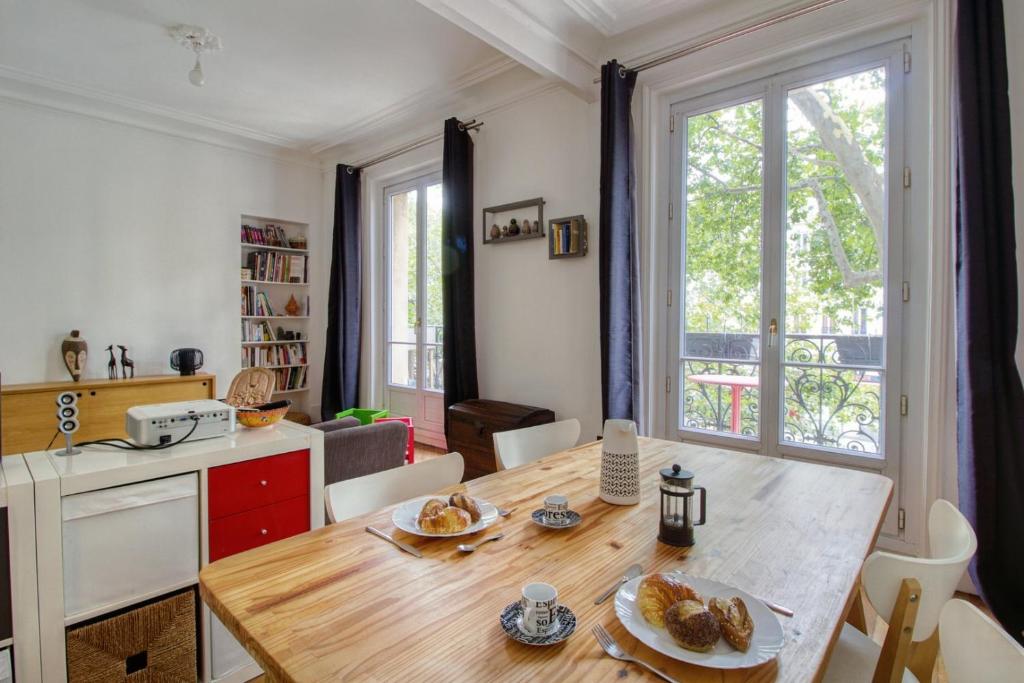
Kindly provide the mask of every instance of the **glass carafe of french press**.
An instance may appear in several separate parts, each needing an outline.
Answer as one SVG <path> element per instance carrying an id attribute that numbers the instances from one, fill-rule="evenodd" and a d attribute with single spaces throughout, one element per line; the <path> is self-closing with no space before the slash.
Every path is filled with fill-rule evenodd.
<path id="1" fill-rule="evenodd" d="M 677 463 L 670 468 L 661 470 L 660 502 L 661 514 L 659 525 L 659 541 L 675 546 L 688 547 L 694 544 L 694 527 L 705 524 L 706 506 L 706 489 L 701 486 L 693 486 L 693 473 L 682 469 Z M 692 507 L 695 491 L 700 491 L 700 513 L 699 520 L 694 520 Z"/>

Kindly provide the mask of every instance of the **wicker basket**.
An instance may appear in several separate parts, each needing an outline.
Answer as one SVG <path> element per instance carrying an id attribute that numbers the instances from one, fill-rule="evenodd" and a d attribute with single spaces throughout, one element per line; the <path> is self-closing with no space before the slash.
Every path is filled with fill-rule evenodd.
<path id="1" fill-rule="evenodd" d="M 90 624 L 68 629 L 66 636 L 68 683 L 125 681 L 151 683 L 197 681 L 196 599 L 194 588 L 172 595 Z"/>

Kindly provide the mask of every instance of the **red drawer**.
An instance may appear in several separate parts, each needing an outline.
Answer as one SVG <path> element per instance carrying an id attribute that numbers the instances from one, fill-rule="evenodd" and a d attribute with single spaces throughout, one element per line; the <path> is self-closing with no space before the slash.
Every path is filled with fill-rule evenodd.
<path id="1" fill-rule="evenodd" d="M 311 528 L 309 522 L 310 516 L 308 493 L 300 497 L 222 518 L 210 521 L 209 556 L 210 562 L 307 531 Z"/>
<path id="2" fill-rule="evenodd" d="M 209 492 L 209 519 L 213 520 L 305 495 L 309 494 L 309 450 L 302 450 L 213 468 L 209 470 L 208 488 Z"/>

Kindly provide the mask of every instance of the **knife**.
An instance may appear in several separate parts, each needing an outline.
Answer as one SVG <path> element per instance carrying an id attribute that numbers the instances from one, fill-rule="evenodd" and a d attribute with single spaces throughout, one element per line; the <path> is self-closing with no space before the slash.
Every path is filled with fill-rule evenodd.
<path id="1" fill-rule="evenodd" d="M 791 617 L 795 615 L 794 611 L 777 603 L 759 597 L 758 599 L 767 607 L 771 610 L 776 612 L 784 616 Z"/>
<path id="2" fill-rule="evenodd" d="M 633 564 L 628 568 L 623 576 L 605 592 L 598 597 L 593 604 L 597 605 L 601 604 L 605 601 L 619 589 L 619 587 L 628 581 L 639 576 L 643 573 L 643 567 L 639 564 Z"/>
<path id="3" fill-rule="evenodd" d="M 394 545 L 400 549 L 417 557 L 423 558 L 422 553 L 416 548 L 403 542 L 396 540 L 387 534 L 371 526 L 367 526 L 364 530 L 387 541 Z"/>

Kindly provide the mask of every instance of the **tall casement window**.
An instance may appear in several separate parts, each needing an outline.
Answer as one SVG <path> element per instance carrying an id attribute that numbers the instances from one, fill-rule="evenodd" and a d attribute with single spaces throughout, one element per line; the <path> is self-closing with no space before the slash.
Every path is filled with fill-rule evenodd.
<path id="1" fill-rule="evenodd" d="M 441 224 L 442 190 L 440 172 L 385 188 L 387 270 L 386 275 L 386 365 L 385 374 L 389 406 L 394 413 L 414 417 L 418 436 L 427 436 L 439 415 L 441 435 L 443 432 L 443 358 L 442 335 Z"/>
<path id="2" fill-rule="evenodd" d="M 681 296 L 670 314 L 670 397 L 667 417 L 681 438 L 797 458 L 884 471 L 895 479 L 899 470 L 901 321 L 905 211 L 903 91 L 906 42 L 847 55 L 673 106 L 673 196 L 671 285 Z"/>

